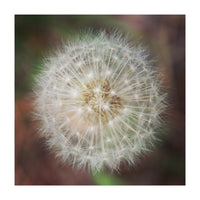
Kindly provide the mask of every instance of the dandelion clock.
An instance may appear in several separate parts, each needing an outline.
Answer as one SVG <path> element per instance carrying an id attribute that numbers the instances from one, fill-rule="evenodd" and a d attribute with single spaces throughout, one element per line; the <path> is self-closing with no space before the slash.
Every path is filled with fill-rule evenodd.
<path id="1" fill-rule="evenodd" d="M 89 33 L 76 38 L 73 42 L 64 44 L 61 48 L 45 59 L 40 75 L 36 78 L 34 90 L 35 96 L 35 117 L 40 123 L 39 134 L 46 138 L 47 144 L 50 149 L 54 151 L 56 156 L 62 161 L 71 164 L 73 167 L 83 169 L 87 168 L 93 172 L 97 172 L 106 167 L 115 170 L 119 169 L 120 163 L 123 162 L 133 165 L 140 154 L 150 150 L 156 139 L 156 130 L 160 125 L 161 119 L 160 115 L 166 106 L 164 102 L 166 94 L 161 92 L 161 85 L 160 74 L 149 59 L 145 49 L 137 44 L 129 44 L 126 39 L 118 33 L 107 35 L 104 31 L 96 35 Z"/>

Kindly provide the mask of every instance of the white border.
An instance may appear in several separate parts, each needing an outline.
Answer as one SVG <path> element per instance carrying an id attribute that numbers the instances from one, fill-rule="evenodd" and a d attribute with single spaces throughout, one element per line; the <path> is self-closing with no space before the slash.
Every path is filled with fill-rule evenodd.
<path id="1" fill-rule="evenodd" d="M 8 0 L 1 3 L 0 18 L 1 31 L 0 32 L 0 56 L 1 54 L 0 81 L 1 100 L 0 107 L 1 137 L 0 144 L 1 162 L 0 166 L 1 192 L 2 199 L 67 199 L 71 198 L 76 199 L 152 199 L 166 200 L 173 199 L 189 199 L 191 198 L 200 199 L 200 196 L 198 191 L 200 178 L 199 174 L 200 168 L 199 156 L 200 136 L 199 123 L 200 119 L 199 114 L 199 106 L 200 100 L 199 89 L 200 85 L 199 80 L 200 71 L 199 70 L 200 45 L 199 15 L 196 14 L 199 12 L 197 1 L 177 1 L 173 0 L 163 1 L 128 1 L 124 0 L 119 3 L 115 0 L 111 1 L 106 0 L 102 1 L 75 1 L 63 1 L 43 1 L 39 0 L 31 1 L 10 1 Z M 187 105 L 186 114 L 186 147 L 187 151 L 186 174 L 186 186 L 93 186 L 14 186 L 14 94 L 14 14 L 186 14 L 187 29 L 186 36 L 186 50 L 187 54 L 186 61 L 186 101 Z"/>

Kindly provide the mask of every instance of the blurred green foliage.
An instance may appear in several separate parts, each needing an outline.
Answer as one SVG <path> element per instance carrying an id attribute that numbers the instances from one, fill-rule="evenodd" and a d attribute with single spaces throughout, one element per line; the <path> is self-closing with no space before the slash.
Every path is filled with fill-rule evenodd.
<path id="1" fill-rule="evenodd" d="M 126 184 L 123 180 L 118 177 L 114 175 L 109 174 L 104 171 L 105 172 L 101 171 L 103 172 L 100 172 L 93 176 L 93 179 L 96 184 L 101 185 L 124 185 Z"/>

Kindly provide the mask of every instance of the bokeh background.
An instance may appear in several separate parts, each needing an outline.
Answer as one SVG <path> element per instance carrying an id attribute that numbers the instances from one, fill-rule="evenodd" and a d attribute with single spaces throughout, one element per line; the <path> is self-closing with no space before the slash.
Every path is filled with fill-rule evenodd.
<path id="1" fill-rule="evenodd" d="M 16 15 L 15 18 L 15 185 L 22 185 L 119 185 L 185 185 L 185 15 L 86 15 Z M 137 164 L 131 168 L 127 168 L 122 164 L 120 171 L 113 174 L 108 173 L 102 173 L 95 176 L 90 175 L 87 171 L 78 171 L 67 165 L 60 164 L 53 154 L 47 150 L 44 140 L 37 135 L 37 124 L 31 120 L 32 104 L 33 100 L 31 96 L 32 92 L 32 86 L 34 77 L 39 73 L 39 67 L 42 66 L 42 60 L 45 55 L 54 48 L 59 46 L 63 40 L 69 40 L 76 34 L 83 30 L 87 30 L 89 28 L 96 31 L 105 29 L 109 35 L 112 29 L 116 29 L 126 34 L 129 34 L 130 41 L 137 39 L 147 46 L 156 60 L 159 68 L 163 74 L 163 85 L 168 93 L 168 102 L 169 106 L 167 110 L 163 115 L 165 121 L 161 135 L 161 141 L 152 152 L 138 160 Z"/>

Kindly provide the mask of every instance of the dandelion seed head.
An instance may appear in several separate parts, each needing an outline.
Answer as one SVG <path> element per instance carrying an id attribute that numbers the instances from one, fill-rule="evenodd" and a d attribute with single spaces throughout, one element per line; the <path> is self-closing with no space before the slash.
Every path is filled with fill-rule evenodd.
<path id="1" fill-rule="evenodd" d="M 58 157 L 74 166 L 81 168 L 88 168 L 96 172 L 107 166 L 112 169 L 118 169 L 121 162 L 126 161 L 131 164 L 134 164 L 137 157 L 140 153 L 148 150 L 154 141 L 155 129 L 160 123 L 160 114 L 164 110 L 165 106 L 164 100 L 166 95 L 161 93 L 161 83 L 158 72 L 147 59 L 145 51 L 136 45 L 131 45 L 122 37 L 117 34 L 107 36 L 104 31 L 93 37 L 89 34 L 77 40 L 70 44 L 63 46 L 63 51 L 56 52 L 54 56 L 46 61 L 43 67 L 41 74 L 37 77 L 34 91 L 36 96 L 35 105 L 35 111 L 37 118 L 40 122 L 40 133 L 47 138 L 47 142 L 50 148 L 55 149 Z"/>

